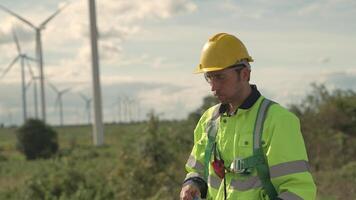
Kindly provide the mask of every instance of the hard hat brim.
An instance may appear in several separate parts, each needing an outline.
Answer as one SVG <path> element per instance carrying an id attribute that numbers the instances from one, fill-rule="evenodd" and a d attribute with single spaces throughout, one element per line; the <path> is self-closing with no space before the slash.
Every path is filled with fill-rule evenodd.
<path id="1" fill-rule="evenodd" d="M 199 66 L 197 66 L 193 73 L 195 74 L 204 73 L 216 71 L 219 71 L 227 68 L 224 67 L 216 67 L 202 68 Z"/>

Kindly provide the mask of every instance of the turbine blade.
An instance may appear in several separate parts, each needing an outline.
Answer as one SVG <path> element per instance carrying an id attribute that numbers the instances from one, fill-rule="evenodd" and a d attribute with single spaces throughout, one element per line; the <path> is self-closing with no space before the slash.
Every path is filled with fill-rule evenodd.
<path id="1" fill-rule="evenodd" d="M 32 67 L 29 62 L 29 61 L 26 56 L 25 54 L 25 58 L 27 58 L 25 60 L 27 67 L 28 68 L 32 79 L 36 78 L 35 77 L 34 73 L 32 69 Z"/>
<path id="2" fill-rule="evenodd" d="M 28 60 L 35 62 L 37 62 L 37 59 L 29 56 L 25 54 L 24 57 Z"/>
<path id="3" fill-rule="evenodd" d="M 0 9 L 1 9 L 7 12 L 17 18 L 30 26 L 35 29 L 37 28 L 30 22 L 14 12 L 5 7 L 1 5 L 0 4 Z"/>
<path id="4" fill-rule="evenodd" d="M 59 14 L 63 9 L 69 5 L 69 3 L 66 3 L 65 5 L 60 8 L 55 12 L 51 15 L 44 21 L 40 24 L 39 29 L 44 29 L 47 23 L 52 20 L 55 16 Z"/>
<path id="5" fill-rule="evenodd" d="M 58 89 L 52 84 L 53 83 L 48 82 L 49 86 L 57 93 L 59 93 Z"/>
<path id="6" fill-rule="evenodd" d="M 27 91 L 28 88 L 32 85 L 33 79 L 32 77 L 28 83 L 27 83 L 25 87 L 25 91 Z"/>
<path id="7" fill-rule="evenodd" d="M 13 31 L 12 29 L 13 33 L 13 37 L 16 44 L 17 49 L 18 53 L 18 54 L 22 54 L 21 48 L 18 40 L 17 35 L 14 29 Z"/>
<path id="8" fill-rule="evenodd" d="M 62 94 L 69 92 L 71 89 L 72 88 L 68 88 L 66 89 L 61 91 Z"/>
<path id="9" fill-rule="evenodd" d="M 80 93 L 79 94 L 84 101 L 87 101 L 87 98 L 84 94 Z"/>
<path id="10" fill-rule="evenodd" d="M 21 56 L 17 56 L 10 64 L 4 71 L 1 76 L 0 79 L 2 79 L 8 72 L 20 57 Z"/>

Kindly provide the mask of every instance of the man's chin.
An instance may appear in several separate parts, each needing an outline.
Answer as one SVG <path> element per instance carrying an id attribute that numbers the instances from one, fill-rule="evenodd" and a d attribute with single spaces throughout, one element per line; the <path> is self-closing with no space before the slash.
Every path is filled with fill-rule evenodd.
<path id="1" fill-rule="evenodd" d="M 225 99 L 223 96 L 217 96 L 218 101 L 223 104 L 227 103 L 226 97 Z"/>

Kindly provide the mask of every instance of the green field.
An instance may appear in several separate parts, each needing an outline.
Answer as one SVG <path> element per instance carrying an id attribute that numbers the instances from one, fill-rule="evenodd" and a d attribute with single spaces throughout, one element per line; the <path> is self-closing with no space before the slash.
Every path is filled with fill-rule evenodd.
<path id="1" fill-rule="evenodd" d="M 194 127 L 202 111 L 212 103 L 206 98 L 203 106 L 185 120 L 177 121 L 160 121 L 154 117 L 148 122 L 124 124 L 105 124 L 105 145 L 98 147 L 93 147 L 91 143 L 91 126 L 80 126 L 54 127 L 58 134 L 59 146 L 59 152 L 52 159 L 27 161 L 23 155 L 16 150 L 15 128 L 0 128 L 0 200 L 17 199 L 55 199 L 68 200 L 107 199 L 146 199 L 151 200 L 160 199 L 178 199 L 182 181 L 185 176 L 184 165 L 191 149 L 192 145 Z M 292 105 L 288 108 L 299 117 L 313 176 L 318 188 L 317 199 L 321 200 L 356 199 L 356 93 L 351 91 L 343 91 L 337 90 L 330 94 L 325 88 L 316 86 L 313 92 L 300 105 Z"/>
<path id="2" fill-rule="evenodd" d="M 27 161 L 23 155 L 16 150 L 15 128 L 0 128 L 0 199 L 25 199 L 30 196 L 42 199 L 55 199 L 55 195 L 45 194 L 34 194 L 39 187 L 43 191 L 56 194 L 63 199 L 140 199 L 148 197 L 155 198 L 176 199 L 180 188 L 181 182 L 184 177 L 184 165 L 186 157 L 189 153 L 189 148 L 179 149 L 179 147 L 190 146 L 190 138 L 183 141 L 173 139 L 178 133 L 174 128 L 184 125 L 180 130 L 185 130 L 187 136 L 191 137 L 192 126 L 188 126 L 183 122 L 160 122 L 157 128 L 157 137 L 162 138 L 152 142 L 152 146 L 160 143 L 164 137 L 167 141 L 177 141 L 176 145 L 170 147 L 166 152 L 146 152 L 156 155 L 162 156 L 162 167 L 168 167 L 159 171 L 155 168 L 158 163 L 151 163 L 150 154 L 142 155 L 151 145 L 148 141 L 149 123 L 119 124 L 105 125 L 105 145 L 98 147 L 93 147 L 91 143 L 91 126 L 79 126 L 57 127 L 53 128 L 57 131 L 60 145 L 59 155 L 52 159 L 44 160 Z M 159 147 L 153 146 L 159 150 L 170 144 L 166 142 Z M 168 194 L 172 197 L 162 197 Z M 33 183 L 37 181 L 42 183 Z M 166 188 L 169 184 L 170 188 Z"/>

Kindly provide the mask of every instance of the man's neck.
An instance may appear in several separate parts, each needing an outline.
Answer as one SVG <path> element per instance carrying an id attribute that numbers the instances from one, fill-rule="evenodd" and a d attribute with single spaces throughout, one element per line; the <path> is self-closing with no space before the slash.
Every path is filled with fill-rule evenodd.
<path id="1" fill-rule="evenodd" d="M 242 105 L 247 98 L 248 98 L 252 91 L 251 87 L 249 84 L 242 92 L 241 96 L 239 97 L 242 97 L 236 100 L 238 101 L 231 103 L 229 103 L 229 114 L 233 114 L 237 109 L 240 105 Z"/>

